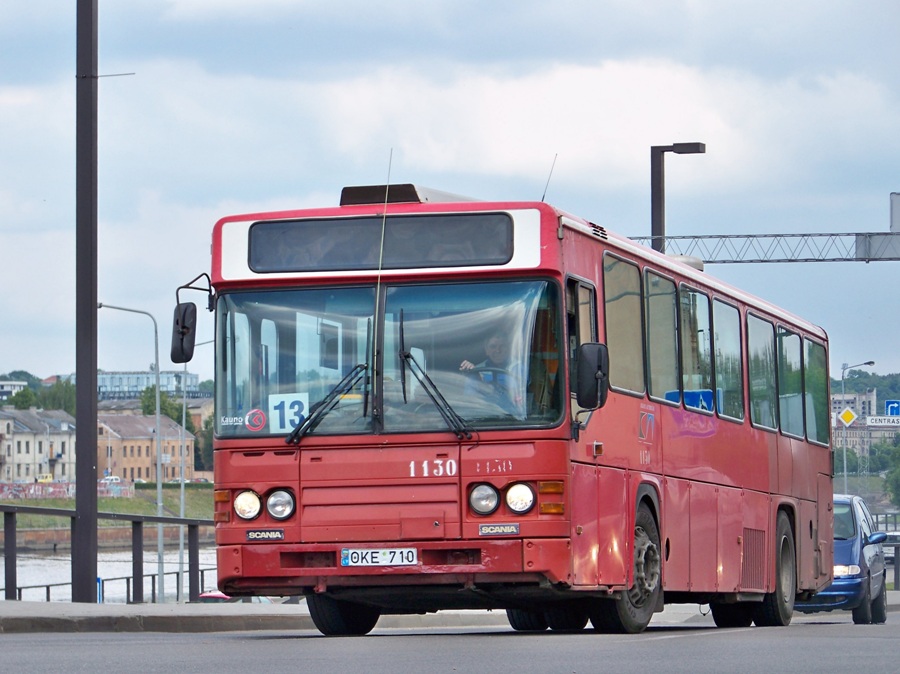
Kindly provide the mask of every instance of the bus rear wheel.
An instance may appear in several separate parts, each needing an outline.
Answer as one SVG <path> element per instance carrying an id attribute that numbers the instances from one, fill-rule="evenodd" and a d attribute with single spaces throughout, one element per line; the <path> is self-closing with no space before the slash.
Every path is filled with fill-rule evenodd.
<path id="1" fill-rule="evenodd" d="M 548 626 L 554 631 L 580 631 L 584 629 L 587 624 L 589 619 L 587 610 L 579 603 L 574 604 L 563 604 L 547 608 L 544 613 L 544 617 Z"/>
<path id="2" fill-rule="evenodd" d="M 778 513 L 776 528 L 775 553 L 775 586 L 774 591 L 765 595 L 761 604 L 756 607 L 754 614 L 754 623 L 758 626 L 786 626 L 790 624 L 794 607 L 797 583 L 796 574 L 796 555 L 792 528 L 788 516 L 783 511 Z"/>
<path id="3" fill-rule="evenodd" d="M 638 508 L 635 521 L 633 550 L 634 558 L 634 585 L 616 601 L 600 600 L 593 602 L 589 611 L 591 622 L 597 632 L 618 633 L 640 633 L 648 626 L 659 600 L 661 591 L 661 569 L 660 540 L 658 528 L 650 510 L 643 502 Z"/>
<path id="4" fill-rule="evenodd" d="M 507 609 L 506 611 L 508 620 L 512 628 L 517 631 L 536 632 L 547 630 L 548 625 L 543 612 L 524 609 Z"/>
<path id="5" fill-rule="evenodd" d="M 380 609 L 366 605 L 338 600 L 331 597 L 318 594 L 312 594 L 307 597 L 307 603 L 312 620 L 317 629 L 326 636 L 360 636 L 369 633 L 374 627 L 381 615 Z"/>
<path id="6" fill-rule="evenodd" d="M 716 626 L 722 628 L 748 627 L 752 624 L 755 607 L 751 604 L 739 602 L 732 604 L 712 604 L 710 608 Z"/>

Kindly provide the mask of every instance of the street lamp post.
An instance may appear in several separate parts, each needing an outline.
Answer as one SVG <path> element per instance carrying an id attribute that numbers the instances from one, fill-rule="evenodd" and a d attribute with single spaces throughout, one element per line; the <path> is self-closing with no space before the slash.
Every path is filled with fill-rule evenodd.
<path id="1" fill-rule="evenodd" d="M 665 202 L 664 179 L 664 152 L 671 152 L 678 154 L 693 154 L 706 152 L 705 143 L 695 142 L 690 143 L 677 143 L 666 146 L 651 146 L 651 244 L 654 250 L 665 254 Z"/>
<path id="2" fill-rule="evenodd" d="M 152 320 L 154 328 L 155 362 L 155 424 L 156 458 L 157 510 L 157 514 L 160 518 L 164 515 L 162 492 L 162 477 L 160 407 L 160 380 L 158 328 L 156 320 L 149 312 L 101 303 L 98 303 L 98 309 L 106 308 L 146 315 Z M 158 539 L 158 575 L 159 603 L 163 603 L 165 599 L 164 580 L 164 550 L 163 527 L 162 523 L 158 523 L 157 527 Z"/>
<path id="3" fill-rule="evenodd" d="M 847 424 L 844 424 L 842 433 L 843 473 L 843 493 L 848 494 L 847 471 L 847 455 L 846 434 Z M 875 364 L 872 360 L 853 365 L 843 364 L 841 370 L 841 404 L 845 406 L 844 389 L 845 372 L 849 369 L 864 366 L 872 366 Z"/>

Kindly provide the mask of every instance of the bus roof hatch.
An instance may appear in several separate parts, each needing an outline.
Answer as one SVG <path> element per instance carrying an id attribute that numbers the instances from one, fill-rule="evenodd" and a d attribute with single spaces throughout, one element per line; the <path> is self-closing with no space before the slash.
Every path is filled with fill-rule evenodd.
<path id="1" fill-rule="evenodd" d="M 389 185 L 351 186 L 342 188 L 340 206 L 392 203 L 423 203 L 428 202 L 439 203 L 476 201 L 475 199 L 433 189 L 409 184 L 393 184 Z"/>

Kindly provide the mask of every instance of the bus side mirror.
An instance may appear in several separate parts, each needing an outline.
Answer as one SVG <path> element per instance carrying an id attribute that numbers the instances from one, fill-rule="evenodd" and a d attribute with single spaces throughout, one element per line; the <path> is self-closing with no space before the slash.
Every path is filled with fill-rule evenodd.
<path id="1" fill-rule="evenodd" d="M 174 315 L 171 350 L 171 359 L 173 363 L 186 363 L 192 360 L 195 343 L 197 316 L 196 304 L 192 303 L 178 303 L 175 309 Z"/>
<path id="2" fill-rule="evenodd" d="M 577 404 L 584 410 L 590 410 L 603 407 L 606 402 L 609 390 L 609 358 L 607 345 L 598 343 L 585 343 L 578 348 L 577 355 L 576 382 L 575 388 Z"/>

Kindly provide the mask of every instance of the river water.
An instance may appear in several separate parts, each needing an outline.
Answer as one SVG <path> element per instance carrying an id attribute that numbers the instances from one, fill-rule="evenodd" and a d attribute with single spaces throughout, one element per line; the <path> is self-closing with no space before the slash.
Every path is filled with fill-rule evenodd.
<path id="1" fill-rule="evenodd" d="M 22 601 L 46 601 L 46 585 L 54 585 L 50 589 L 50 601 L 71 602 L 71 585 L 72 571 L 70 554 L 54 554 L 30 553 L 17 555 L 17 586 L 23 588 Z M 127 584 L 125 579 L 132 576 L 132 557 L 130 549 L 112 552 L 102 551 L 98 553 L 98 577 L 103 579 L 103 603 L 125 603 L 127 599 Z M 165 578 L 164 585 L 166 602 L 175 602 L 178 584 L 176 575 L 179 570 L 179 550 L 166 549 L 163 556 Z M 202 583 L 201 591 L 216 589 L 216 559 L 214 546 L 199 549 L 199 554 Z M 145 548 L 143 561 L 144 583 L 144 602 L 151 602 L 152 581 L 150 576 L 158 573 L 158 557 L 156 551 L 148 552 Z M 184 595 L 188 590 L 188 550 L 185 544 L 183 560 Z M 4 556 L 0 555 L 0 570 L 5 562 Z M 0 586 L 4 578 L 0 571 Z"/>

